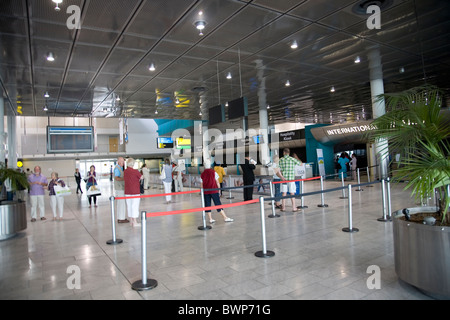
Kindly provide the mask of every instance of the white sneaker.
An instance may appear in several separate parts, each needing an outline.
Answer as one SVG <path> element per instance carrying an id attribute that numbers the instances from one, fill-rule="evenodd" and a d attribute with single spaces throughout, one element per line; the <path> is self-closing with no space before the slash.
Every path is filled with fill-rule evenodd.
<path id="1" fill-rule="evenodd" d="M 235 220 L 232 218 L 228 218 L 230 217 L 227 218 L 223 221 L 228 222 L 232 222 Z"/>
<path id="2" fill-rule="evenodd" d="M 215 223 L 215 221 L 216 220 L 212 219 L 211 218 L 210 223 Z"/>

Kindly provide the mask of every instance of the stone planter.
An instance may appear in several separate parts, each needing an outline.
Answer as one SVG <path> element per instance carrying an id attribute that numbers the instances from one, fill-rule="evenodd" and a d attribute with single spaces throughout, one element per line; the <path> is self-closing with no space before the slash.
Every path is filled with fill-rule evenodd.
<path id="1" fill-rule="evenodd" d="M 16 235 L 18 232 L 27 228 L 26 209 L 26 202 L 12 201 L 1 201 L 0 206 L 0 240 L 8 239 Z"/>
<path id="2" fill-rule="evenodd" d="M 414 286 L 426 294 L 438 299 L 450 299 L 450 227 L 433 226 L 409 222 L 399 219 L 403 214 L 401 209 L 393 214 L 393 231 L 394 243 L 395 269 L 397 274 L 400 279 Z M 436 212 L 436 207 L 417 207 L 413 208 L 408 208 L 411 215 L 420 212 Z"/>

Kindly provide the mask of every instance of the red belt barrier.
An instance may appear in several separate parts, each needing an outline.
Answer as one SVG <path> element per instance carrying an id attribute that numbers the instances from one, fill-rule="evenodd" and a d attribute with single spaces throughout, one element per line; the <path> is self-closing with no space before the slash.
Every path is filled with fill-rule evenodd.
<path id="1" fill-rule="evenodd" d="M 146 198 L 163 196 L 172 195 L 187 194 L 198 193 L 201 191 L 199 190 L 194 190 L 190 191 L 187 191 L 170 193 L 160 194 L 142 195 L 137 196 L 123 197 L 115 197 L 115 200 L 129 199 L 138 198 Z"/>
<path id="2" fill-rule="evenodd" d="M 254 200 L 250 200 L 236 203 L 220 205 L 212 206 L 211 207 L 199 208 L 185 209 L 172 211 L 162 212 L 151 212 L 146 214 L 146 217 L 151 217 L 169 215 L 185 213 L 192 212 L 202 211 L 225 208 L 233 207 L 242 205 L 255 203 L 259 202 L 259 199 L 252 199 Z"/>
<path id="3" fill-rule="evenodd" d="M 287 180 L 283 181 L 283 180 L 279 181 L 275 181 L 271 183 L 273 184 L 276 184 L 292 182 L 303 181 L 311 180 L 320 179 L 320 176 L 316 177 L 308 178 L 296 180 Z"/>

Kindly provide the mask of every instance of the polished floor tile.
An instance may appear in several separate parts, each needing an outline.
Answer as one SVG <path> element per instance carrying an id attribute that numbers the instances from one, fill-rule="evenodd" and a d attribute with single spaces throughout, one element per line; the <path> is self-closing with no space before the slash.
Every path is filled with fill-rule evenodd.
<path id="1" fill-rule="evenodd" d="M 343 232 L 342 228 L 349 227 L 348 199 L 340 199 L 342 191 L 325 192 L 324 201 L 329 207 L 317 207 L 322 201 L 318 193 L 304 198 L 307 208 L 296 213 L 290 211 L 290 202 L 286 212 L 277 211 L 280 217 L 270 219 L 271 209 L 268 202 L 264 204 L 266 249 L 276 254 L 270 258 L 257 258 L 255 252 L 263 250 L 260 204 L 256 203 L 226 209 L 227 215 L 235 219 L 233 223 L 224 222 L 219 214 L 213 213 L 216 221 L 210 230 L 198 230 L 203 224 L 201 212 L 151 217 L 147 218 L 147 277 L 158 281 L 158 286 L 148 291 L 134 291 L 131 283 L 141 279 L 141 227 L 132 227 L 128 224 L 116 224 L 116 238 L 124 240 L 122 244 L 108 245 L 107 241 L 113 239 L 110 207 L 111 183 L 107 179 L 101 182 L 102 194 L 98 199 L 98 207 L 89 207 L 86 196 L 74 194 L 65 197 L 64 221 L 52 221 L 48 195 L 46 199 L 46 221 L 28 222 L 27 228 L 12 239 L 0 241 L 0 299 L 49 300 L 313 300 L 355 300 L 430 299 L 411 286 L 399 280 L 395 274 L 392 240 L 392 223 L 376 221 L 383 216 L 380 183 L 352 193 L 352 224 L 359 232 Z M 149 213 L 201 207 L 200 194 L 175 195 L 172 203 L 166 205 L 164 197 L 142 198 L 140 209 Z M 415 203 L 401 185 L 391 185 L 392 209 L 397 210 Z M 367 285 L 368 274 L 367 267 L 377 265 L 381 270 L 381 289 L 369 289 Z M 318 181 L 307 181 L 305 185 L 305 193 L 320 190 Z M 233 192 L 234 199 L 221 198 L 223 204 L 242 201 L 242 192 Z M 74 287 L 74 272 L 67 271 L 76 266 L 80 275 L 79 288 Z M 325 181 L 325 189 L 340 187 L 340 181 Z M 163 192 L 159 186 L 147 190 L 145 194 L 155 194 Z"/>

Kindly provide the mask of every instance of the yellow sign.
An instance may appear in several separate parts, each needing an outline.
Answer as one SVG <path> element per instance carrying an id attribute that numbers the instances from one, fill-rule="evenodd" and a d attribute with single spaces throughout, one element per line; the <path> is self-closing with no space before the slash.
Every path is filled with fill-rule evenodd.
<path id="1" fill-rule="evenodd" d="M 17 161 L 17 167 L 20 168 L 24 165 L 23 164 L 22 161 Z"/>

